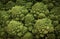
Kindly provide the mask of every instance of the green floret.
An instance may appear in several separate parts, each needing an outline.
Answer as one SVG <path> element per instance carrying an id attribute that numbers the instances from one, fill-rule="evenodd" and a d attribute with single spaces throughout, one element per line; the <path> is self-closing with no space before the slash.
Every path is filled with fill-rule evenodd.
<path id="1" fill-rule="evenodd" d="M 6 23 L 9 19 L 9 13 L 6 11 L 0 11 L 0 25 L 2 26 L 6 26 Z"/>
<path id="2" fill-rule="evenodd" d="M 55 7 L 52 9 L 51 10 L 48 17 L 53 21 L 53 25 L 56 26 L 59 24 L 60 20 L 60 7 Z"/>
<path id="3" fill-rule="evenodd" d="M 30 4 L 36 1 L 35 0 L 16 0 L 16 5 L 22 5 L 23 6 L 27 5 L 29 7 Z M 29 3 L 27 4 L 27 3 Z M 29 5 L 28 5 L 29 4 Z"/>
<path id="4" fill-rule="evenodd" d="M 37 12 L 46 14 L 49 13 L 49 12 L 46 5 L 45 4 L 41 2 L 39 2 L 35 3 L 32 7 L 32 11 L 30 12 L 36 13 Z"/>
<path id="5" fill-rule="evenodd" d="M 53 20 L 58 20 L 59 22 L 60 18 L 59 20 L 60 16 L 60 7 L 55 7 L 50 11 L 49 18 L 51 18 Z"/>
<path id="6" fill-rule="evenodd" d="M 32 33 L 28 32 L 20 39 L 33 39 L 33 37 Z"/>
<path id="7" fill-rule="evenodd" d="M 16 4 L 19 5 L 25 5 L 27 1 L 25 0 L 16 0 Z"/>
<path id="8" fill-rule="evenodd" d="M 51 25 L 52 21 L 51 20 L 47 18 L 42 18 L 44 19 L 38 19 L 35 24 L 34 27 L 38 35 L 39 33 L 42 38 L 45 34 L 55 31 L 54 30 L 54 28 L 52 24 Z"/>
<path id="9" fill-rule="evenodd" d="M 55 2 L 55 6 L 60 6 L 60 0 L 54 0 Z"/>
<path id="10" fill-rule="evenodd" d="M 59 25 L 55 27 L 55 32 L 57 36 L 57 37 L 55 38 L 60 39 L 60 23 Z"/>
<path id="11" fill-rule="evenodd" d="M 46 16 L 44 13 L 40 13 L 38 17 L 39 18 L 45 18 Z"/>
<path id="12" fill-rule="evenodd" d="M 59 25 L 59 21 L 57 20 L 55 20 L 55 22 L 54 20 L 52 24 L 55 26 Z"/>
<path id="13" fill-rule="evenodd" d="M 4 37 L 5 36 L 5 32 L 3 27 L 2 29 L 0 25 L 0 37 Z"/>
<path id="14" fill-rule="evenodd" d="M 13 7 L 10 11 L 13 19 L 19 20 L 23 20 L 25 15 L 29 12 L 28 11 L 24 6 L 17 6 Z"/>
<path id="15" fill-rule="evenodd" d="M 48 3 L 55 1 L 53 0 L 42 0 L 42 2 L 47 4 Z"/>
<path id="16" fill-rule="evenodd" d="M 4 8 L 3 7 L 3 5 L 1 1 L 0 3 L 0 9 Z"/>
<path id="17" fill-rule="evenodd" d="M 10 1 L 6 3 L 6 5 L 5 9 L 8 10 L 12 8 L 14 5 L 15 7 L 15 3 L 11 1 Z"/>
<path id="18" fill-rule="evenodd" d="M 0 15 L 1 19 L 6 20 L 4 21 L 8 20 L 9 16 L 7 11 L 0 11 Z"/>
<path id="19" fill-rule="evenodd" d="M 31 2 L 27 2 L 25 5 L 26 8 L 29 9 L 32 7 L 33 3 Z"/>
<path id="20" fill-rule="evenodd" d="M 55 29 L 56 32 L 60 32 L 60 24 L 56 26 Z"/>
<path id="21" fill-rule="evenodd" d="M 31 31 L 33 27 L 32 25 L 33 25 L 34 20 L 34 16 L 32 14 L 28 14 L 26 15 L 24 21 L 25 19 L 25 26 L 28 27 L 28 30 Z"/>
<path id="22" fill-rule="evenodd" d="M 54 4 L 52 3 L 48 3 L 47 6 L 50 11 L 54 6 Z"/>
<path id="23" fill-rule="evenodd" d="M 30 23 L 31 25 L 34 20 L 34 16 L 32 14 L 28 14 L 25 16 L 25 20 L 24 18 L 26 26 L 29 26 Z"/>
<path id="24" fill-rule="evenodd" d="M 55 34 L 51 33 L 53 34 L 47 34 L 47 37 L 44 39 L 55 39 L 55 37 L 56 39 Z"/>
<path id="25" fill-rule="evenodd" d="M 36 17 L 38 18 L 40 13 L 44 13 L 43 14 L 48 15 L 49 11 L 47 8 L 47 4 L 46 6 L 45 4 L 41 2 L 39 2 L 35 3 L 32 7 L 31 13 L 35 14 L 33 15 L 38 15 Z M 44 16 L 45 15 L 43 15 L 43 16 Z"/>
<path id="26" fill-rule="evenodd" d="M 26 33 L 27 32 L 27 28 L 23 26 L 24 25 L 20 22 L 12 20 L 11 22 L 10 20 L 10 22 L 6 28 L 6 30 L 9 34 L 14 35 L 16 35 L 20 37 Z"/>

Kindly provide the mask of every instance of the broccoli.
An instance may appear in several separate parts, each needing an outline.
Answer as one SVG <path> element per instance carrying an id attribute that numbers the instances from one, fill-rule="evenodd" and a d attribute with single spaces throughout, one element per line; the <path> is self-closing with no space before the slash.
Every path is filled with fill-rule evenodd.
<path id="1" fill-rule="evenodd" d="M 32 23 L 34 20 L 34 16 L 32 14 L 28 14 L 26 15 L 24 21 L 25 19 L 25 25 L 28 26 L 31 24 L 32 24 Z"/>
<path id="2" fill-rule="evenodd" d="M 52 21 L 51 20 L 47 18 L 42 18 L 44 19 L 40 19 L 36 20 L 36 22 L 34 26 L 35 30 L 37 30 L 37 34 L 40 34 L 41 37 L 48 33 L 55 31 L 54 30 L 54 28 L 52 24 L 51 25 Z M 34 33 L 34 32 L 33 31 L 33 33 Z"/>
<path id="3" fill-rule="evenodd" d="M 20 37 L 27 32 L 27 27 L 23 26 L 23 24 L 22 23 L 17 21 L 11 20 L 9 24 L 7 25 L 6 30 L 9 34 L 14 35 L 16 35 Z"/>
<path id="4" fill-rule="evenodd" d="M 49 19 L 50 18 L 53 20 L 58 20 L 59 22 L 60 18 L 59 20 L 60 14 L 60 7 L 55 7 L 50 11 L 49 15 Z"/>
<path id="5" fill-rule="evenodd" d="M 11 1 L 10 1 L 6 3 L 6 10 L 8 10 L 12 8 L 14 5 L 15 7 L 15 3 Z"/>
<path id="6" fill-rule="evenodd" d="M 0 39 L 60 39 L 60 6 L 59 3 L 60 5 L 60 0 L 0 0 Z"/>
<path id="7" fill-rule="evenodd" d="M 31 9 L 31 8 L 33 4 L 32 2 L 27 2 L 25 5 L 25 6 L 27 9 Z"/>
<path id="8" fill-rule="evenodd" d="M 55 39 L 55 34 L 47 34 L 47 37 L 44 39 Z"/>
<path id="9" fill-rule="evenodd" d="M 55 28 L 56 33 L 57 31 L 60 32 L 60 25 L 57 25 Z"/>
<path id="10" fill-rule="evenodd" d="M 7 25 L 8 24 L 7 21 L 9 21 L 9 13 L 6 11 L 0 11 L 0 24 L 2 27 Z"/>
<path id="11" fill-rule="evenodd" d="M 41 2 L 36 2 L 38 3 L 35 3 L 32 7 L 31 13 L 35 15 L 33 16 L 36 16 L 36 18 L 44 18 L 47 14 L 48 16 L 49 10 L 47 9 L 47 5 L 43 5 L 45 4 Z M 42 14 L 41 15 L 41 13 L 42 13 Z"/>
<path id="12" fill-rule="evenodd" d="M 0 10 L 5 10 L 5 6 L 0 0 Z"/>
<path id="13" fill-rule="evenodd" d="M 19 5 L 25 5 L 27 1 L 25 0 L 16 0 L 16 4 Z"/>
<path id="14" fill-rule="evenodd" d="M 5 33 L 4 28 L 1 28 L 0 26 L 0 37 L 4 37 L 5 35 Z"/>
<path id="15" fill-rule="evenodd" d="M 50 12 L 51 10 L 54 6 L 54 4 L 53 3 L 49 3 L 47 4 L 46 4 L 49 10 Z"/>
<path id="16" fill-rule="evenodd" d="M 25 19 L 25 26 L 29 28 L 27 29 L 30 31 L 32 31 L 33 26 L 32 26 L 34 23 L 33 24 L 34 20 L 34 16 L 32 14 L 28 14 L 26 15 L 24 21 Z"/>
<path id="17" fill-rule="evenodd" d="M 55 6 L 59 6 L 60 7 L 59 3 L 60 5 L 60 0 L 54 0 L 55 2 Z"/>
<path id="18" fill-rule="evenodd" d="M 20 39 L 33 39 L 33 37 L 32 33 L 28 32 Z"/>
<path id="19" fill-rule="evenodd" d="M 51 23 L 55 26 L 59 25 L 59 21 L 56 20 Z"/>
<path id="20" fill-rule="evenodd" d="M 10 10 L 8 11 L 10 12 L 13 19 L 20 20 L 24 20 L 24 16 L 28 13 L 28 10 L 23 6 L 16 6 L 14 7 Z"/>

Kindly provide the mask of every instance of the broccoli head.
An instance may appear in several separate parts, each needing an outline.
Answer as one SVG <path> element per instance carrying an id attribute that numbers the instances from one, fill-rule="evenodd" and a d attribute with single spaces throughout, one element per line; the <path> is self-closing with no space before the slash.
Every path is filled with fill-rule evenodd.
<path id="1" fill-rule="evenodd" d="M 52 34 L 47 34 L 47 37 L 44 39 L 55 39 L 55 37 L 56 39 L 55 34 L 51 33 Z"/>
<path id="2" fill-rule="evenodd" d="M 60 39 L 60 6 L 59 3 L 60 5 L 60 0 L 0 0 L 0 39 Z"/>
<path id="3" fill-rule="evenodd" d="M 31 2 L 27 2 L 25 5 L 26 8 L 29 9 L 32 7 L 33 3 Z"/>
<path id="4" fill-rule="evenodd" d="M 17 21 L 11 20 L 7 27 L 6 26 L 6 31 L 11 35 L 16 35 L 20 37 L 26 33 L 27 31 L 27 27 L 23 26 L 23 24 L 22 23 Z"/>
<path id="5" fill-rule="evenodd" d="M 55 31 L 54 30 L 54 28 L 52 24 L 51 25 L 52 21 L 51 20 L 47 18 L 42 18 L 44 19 L 40 19 L 36 20 L 36 22 L 34 26 L 35 30 L 35 33 L 40 34 L 41 37 L 48 33 Z M 34 32 L 33 31 L 33 33 L 34 33 Z"/>
<path id="6" fill-rule="evenodd" d="M 19 5 L 25 5 L 27 1 L 25 0 L 16 0 L 16 4 Z"/>
<path id="7" fill-rule="evenodd" d="M 0 25 L 2 26 L 6 26 L 7 23 L 6 23 L 9 19 L 9 13 L 6 11 L 0 11 Z"/>
<path id="8" fill-rule="evenodd" d="M 56 26 L 55 29 L 56 32 L 60 32 L 60 24 Z"/>
<path id="9" fill-rule="evenodd" d="M 31 24 L 32 24 L 32 23 L 34 20 L 34 16 L 32 14 L 28 14 L 26 15 L 24 21 L 25 19 L 25 25 L 28 26 Z"/>
<path id="10" fill-rule="evenodd" d="M 49 11 L 47 8 L 47 4 L 46 6 L 45 4 L 41 2 L 39 2 L 35 3 L 32 7 L 31 13 L 33 13 L 37 18 L 41 18 L 46 16 L 44 15 L 48 15 Z M 42 15 L 39 13 L 44 13 Z M 40 17 L 41 16 L 43 17 Z"/>
<path id="11" fill-rule="evenodd" d="M 34 16 L 32 14 L 28 14 L 26 15 L 24 21 L 25 19 L 25 26 L 28 27 L 28 30 L 31 31 L 33 27 L 32 25 L 35 23 L 33 23 L 34 21 Z"/>
<path id="12" fill-rule="evenodd" d="M 5 36 L 6 32 L 5 34 L 4 27 L 3 29 L 0 25 L 0 37 L 5 37 Z"/>
<path id="13" fill-rule="evenodd" d="M 60 16 L 60 7 L 55 7 L 50 11 L 49 16 L 49 18 L 53 20 L 58 20 L 59 22 L 60 18 L 59 20 Z"/>
<path id="14" fill-rule="evenodd" d="M 6 6 L 5 9 L 8 10 L 12 8 L 14 5 L 15 7 L 15 3 L 11 1 L 8 1 L 5 6 Z"/>
<path id="15" fill-rule="evenodd" d="M 9 11 L 11 14 L 13 19 L 19 20 L 23 20 L 25 15 L 29 12 L 28 11 L 24 6 L 16 6 L 14 7 L 10 10 Z"/>

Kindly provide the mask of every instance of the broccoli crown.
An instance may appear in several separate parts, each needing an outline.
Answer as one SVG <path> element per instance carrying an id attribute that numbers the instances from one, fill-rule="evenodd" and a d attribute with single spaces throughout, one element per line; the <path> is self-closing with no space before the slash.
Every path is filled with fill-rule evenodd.
<path id="1" fill-rule="evenodd" d="M 44 19 L 38 19 L 35 24 L 34 27 L 36 30 L 37 28 L 37 33 L 41 35 L 42 34 L 43 35 L 54 31 L 54 28 L 52 24 L 51 23 L 52 21 L 51 20 L 47 18 L 42 18 Z"/>
<path id="2" fill-rule="evenodd" d="M 25 14 L 27 14 L 28 10 L 23 6 L 17 6 L 13 7 L 10 11 L 10 12 L 15 15 L 18 14 L 22 14 L 20 13 Z"/>
<path id="3" fill-rule="evenodd" d="M 16 4 L 19 5 L 25 5 L 27 1 L 25 0 L 16 0 Z"/>
<path id="4" fill-rule="evenodd" d="M 5 6 L 7 7 L 4 9 L 8 10 L 12 8 L 14 5 L 15 7 L 15 3 L 11 1 L 8 1 L 8 4 L 7 2 Z"/>
<path id="5" fill-rule="evenodd" d="M 60 0 L 0 0 L 0 39 L 60 39 L 60 6 L 59 3 L 60 5 Z"/>
<path id="6" fill-rule="evenodd" d="M 14 7 L 10 10 L 9 10 L 11 13 L 13 19 L 19 20 L 23 20 L 25 15 L 29 12 L 28 11 L 24 6 L 16 6 Z"/>
<path id="7" fill-rule="evenodd" d="M 33 3 L 31 2 L 27 2 L 25 5 L 26 8 L 29 9 L 32 7 Z"/>
<path id="8" fill-rule="evenodd" d="M 50 13 L 49 17 L 53 20 L 60 20 L 59 17 L 60 19 L 60 7 L 57 7 L 53 8 L 50 12 Z"/>
<path id="9" fill-rule="evenodd" d="M 26 15 L 24 21 L 25 19 L 25 25 L 28 26 L 30 25 L 31 27 L 31 25 L 34 20 L 34 16 L 32 14 L 28 14 Z"/>
<path id="10" fill-rule="evenodd" d="M 5 11 L 0 11 L 0 25 L 2 26 L 6 26 L 7 23 L 5 22 L 9 20 L 9 13 Z"/>
<path id="11" fill-rule="evenodd" d="M 38 18 L 44 18 L 46 14 L 47 16 L 49 12 L 48 8 L 47 10 L 47 5 L 45 5 L 45 4 L 41 2 L 36 2 L 38 3 L 35 3 L 32 7 L 31 13 L 35 15 L 33 16 L 36 16 Z M 42 13 L 42 14 L 41 15 L 41 13 Z"/>
<path id="12" fill-rule="evenodd" d="M 8 30 L 6 30 L 9 34 L 14 35 L 16 35 L 20 37 L 27 32 L 27 28 L 24 26 L 23 25 L 21 22 L 15 21 L 14 20 L 10 21 L 10 22 L 6 28 Z"/>
<path id="13" fill-rule="evenodd" d="M 28 14 L 24 17 L 25 19 L 24 18 L 25 23 L 24 21 L 26 27 L 27 27 L 29 31 L 32 31 L 33 27 L 34 22 L 33 24 L 34 20 L 34 16 L 32 14 Z"/>
<path id="14" fill-rule="evenodd" d="M 0 11 L 0 15 L 1 19 L 6 20 L 8 20 L 9 16 L 8 12 L 4 11 Z"/>
<path id="15" fill-rule="evenodd" d="M 55 27 L 55 31 L 58 32 L 56 31 L 60 32 L 60 24 Z"/>
<path id="16" fill-rule="evenodd" d="M 47 34 L 47 35 L 46 39 L 55 39 L 55 34 L 51 33 L 53 34 Z"/>
<path id="17" fill-rule="evenodd" d="M 37 14 L 41 13 L 48 14 L 49 12 L 47 8 L 47 4 L 46 6 L 45 4 L 41 2 L 38 2 L 32 6 L 32 8 L 31 12 Z"/>
<path id="18" fill-rule="evenodd" d="M 0 26 L 0 37 L 4 37 L 5 35 L 5 33 L 4 28 L 1 28 Z"/>

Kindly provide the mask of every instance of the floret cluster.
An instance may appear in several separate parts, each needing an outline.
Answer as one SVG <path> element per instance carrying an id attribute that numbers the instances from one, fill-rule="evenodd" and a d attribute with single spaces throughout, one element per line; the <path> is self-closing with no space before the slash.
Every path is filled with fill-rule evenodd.
<path id="1" fill-rule="evenodd" d="M 0 0 L 0 39 L 60 39 L 60 0 Z"/>

